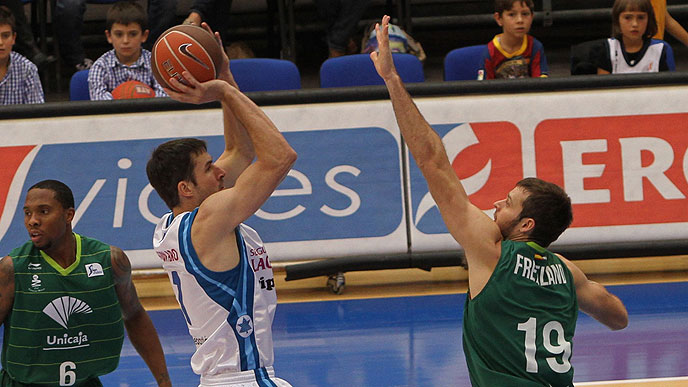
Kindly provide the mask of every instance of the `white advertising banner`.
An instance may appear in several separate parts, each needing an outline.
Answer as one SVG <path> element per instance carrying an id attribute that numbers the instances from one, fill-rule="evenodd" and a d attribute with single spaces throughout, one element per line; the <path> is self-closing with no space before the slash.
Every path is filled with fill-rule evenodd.
<path id="1" fill-rule="evenodd" d="M 421 111 L 443 139 L 451 161 L 474 203 L 489 214 L 493 202 L 503 197 L 524 176 L 537 176 L 564 186 L 574 202 L 574 223 L 556 243 L 577 244 L 688 239 L 688 226 L 688 87 L 648 87 L 613 90 L 535 93 L 481 96 L 422 98 L 416 100 Z M 300 155 L 291 173 L 263 207 L 246 222 L 262 234 L 272 261 L 311 259 L 357 255 L 454 250 L 459 247 L 447 233 L 425 183 L 411 157 L 408 167 L 402 163 L 401 139 L 389 100 L 339 103 L 273 106 L 264 109 Z M 27 188 L 42 179 L 59 179 L 74 190 L 76 204 L 75 231 L 123 248 L 129 254 L 135 268 L 159 267 L 158 257 L 151 251 L 153 226 L 167 209 L 148 183 L 144 167 L 153 148 L 169 138 L 194 136 L 207 140 L 211 155 L 218 156 L 223 148 L 221 111 L 203 110 L 65 117 L 48 119 L 0 120 L 0 161 L 0 255 L 4 255 L 27 240 L 22 209 Z"/>

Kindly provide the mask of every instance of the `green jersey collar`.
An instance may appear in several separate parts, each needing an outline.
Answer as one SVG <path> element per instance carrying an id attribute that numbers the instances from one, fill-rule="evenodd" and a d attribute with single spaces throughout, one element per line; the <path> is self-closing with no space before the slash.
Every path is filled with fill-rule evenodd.
<path id="1" fill-rule="evenodd" d="M 41 255 L 47 263 L 51 266 L 60 274 L 64 276 L 68 275 L 79 265 L 80 261 L 81 253 L 82 249 L 81 242 L 81 238 L 79 234 L 73 233 L 75 238 L 76 246 L 76 257 L 74 262 L 67 268 L 63 268 L 53 259 L 42 250 L 39 250 Z"/>
<path id="2" fill-rule="evenodd" d="M 526 244 L 537 251 L 541 253 L 543 253 L 547 251 L 546 249 L 542 247 L 537 243 L 533 241 L 530 241 L 526 243 Z"/>

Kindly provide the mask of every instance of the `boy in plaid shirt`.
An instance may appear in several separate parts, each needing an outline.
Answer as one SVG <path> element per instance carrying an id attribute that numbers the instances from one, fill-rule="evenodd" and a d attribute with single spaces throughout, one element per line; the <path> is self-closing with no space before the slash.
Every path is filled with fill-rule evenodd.
<path id="1" fill-rule="evenodd" d="M 14 16 L 10 10 L 4 6 L 0 6 L 0 105 L 35 103 L 44 103 L 44 95 L 40 79 L 38 73 L 37 67 L 25 57 L 12 50 L 16 39 L 16 25 Z"/>
<path id="2" fill-rule="evenodd" d="M 151 52 L 141 47 L 147 39 L 149 32 L 147 28 L 147 17 L 141 5 L 133 1 L 126 0 L 115 3 L 108 11 L 106 18 L 106 37 L 114 48 L 101 56 L 91 67 L 88 77 L 90 100 L 113 100 L 112 91 L 122 83 L 132 80 L 139 81 L 151 87 L 155 92 L 156 97 L 167 97 L 166 93 L 153 77 L 151 65 Z"/>

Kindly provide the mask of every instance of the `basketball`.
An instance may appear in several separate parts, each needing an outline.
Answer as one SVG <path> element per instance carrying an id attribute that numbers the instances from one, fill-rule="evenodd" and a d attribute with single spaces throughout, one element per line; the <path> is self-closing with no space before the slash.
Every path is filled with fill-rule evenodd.
<path id="1" fill-rule="evenodd" d="M 118 86 L 112 91 L 112 95 L 114 99 L 123 99 L 146 98 L 150 98 L 155 97 L 155 92 L 150 86 L 143 83 L 135 80 L 131 80 L 123 83 Z"/>
<path id="2" fill-rule="evenodd" d="M 222 49 L 213 35 L 200 27 L 192 25 L 179 25 L 166 30 L 156 41 L 152 49 L 152 56 L 151 65 L 154 76 L 161 86 L 176 90 L 168 81 L 171 78 L 175 78 L 184 84 L 188 84 L 181 74 L 184 70 L 190 72 L 200 83 L 217 78 L 222 62 Z"/>

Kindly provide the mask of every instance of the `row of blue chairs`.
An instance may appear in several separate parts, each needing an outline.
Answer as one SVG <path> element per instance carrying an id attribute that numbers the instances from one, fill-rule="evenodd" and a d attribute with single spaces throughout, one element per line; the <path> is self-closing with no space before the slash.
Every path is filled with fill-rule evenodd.
<path id="1" fill-rule="evenodd" d="M 246 92 L 261 91 L 292 90 L 301 88 L 301 79 L 299 70 L 293 62 L 286 60 L 263 58 L 233 59 L 230 65 L 234 77 L 241 90 Z M 384 85 L 383 81 L 378 75 L 368 54 L 357 54 L 328 59 L 323 63 L 320 70 L 320 86 L 324 88 L 378 85 Z M 476 79 L 484 44 L 456 49 L 450 52 L 445 58 L 444 68 L 445 72 L 444 79 L 448 81 Z M 399 74 L 405 83 L 421 82 L 425 80 L 422 64 L 415 55 L 395 53 L 393 59 Z M 75 73 L 72 77 L 70 83 L 70 100 L 89 100 L 88 81 L 88 70 L 83 70 Z"/>

